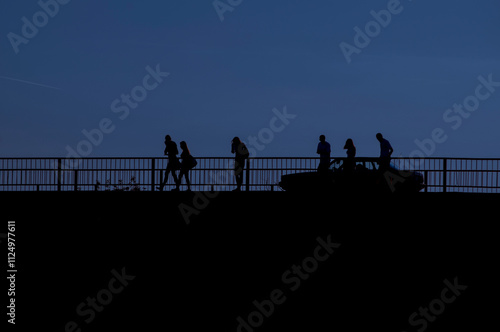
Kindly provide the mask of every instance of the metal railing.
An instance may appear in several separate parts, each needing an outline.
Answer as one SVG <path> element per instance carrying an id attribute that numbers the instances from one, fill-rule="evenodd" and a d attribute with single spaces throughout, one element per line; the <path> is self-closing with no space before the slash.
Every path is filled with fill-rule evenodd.
<path id="1" fill-rule="evenodd" d="M 88 158 L 76 159 L 54 158 L 0 158 L 0 191 L 99 191 L 112 190 L 125 191 L 156 191 L 164 176 L 164 171 L 168 162 L 168 158 Z M 494 193 L 500 192 L 500 159 L 484 158 L 393 158 L 392 163 L 399 169 L 419 172 L 424 175 L 425 191 L 440 192 L 471 192 Z M 279 190 L 278 183 L 283 175 L 300 172 L 315 171 L 319 163 L 319 158 L 299 157 L 248 158 L 244 176 L 244 190 L 260 191 L 271 190 Z M 196 191 L 205 191 L 209 190 L 226 191 L 234 189 L 236 185 L 234 174 L 234 158 L 226 157 L 199 157 L 197 166 L 190 171 L 191 190 Z M 170 190 L 176 186 L 170 174 L 164 190 Z M 356 162 L 376 162 L 378 158 L 356 158 Z M 181 190 L 186 188 L 183 178 Z"/>

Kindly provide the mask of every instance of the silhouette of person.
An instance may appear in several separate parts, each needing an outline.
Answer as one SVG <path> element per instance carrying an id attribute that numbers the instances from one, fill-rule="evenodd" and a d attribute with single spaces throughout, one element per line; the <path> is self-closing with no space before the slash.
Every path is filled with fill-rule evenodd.
<path id="1" fill-rule="evenodd" d="M 345 144 L 344 147 L 347 151 L 346 150 L 347 157 L 343 164 L 343 169 L 348 172 L 353 172 L 355 169 L 355 161 L 354 159 L 356 155 L 356 149 L 354 145 L 353 140 L 349 138 L 350 139 L 347 139 Z"/>
<path id="2" fill-rule="evenodd" d="M 381 133 L 377 133 L 376 136 L 377 139 L 380 143 L 380 148 L 379 167 L 379 171 L 383 172 L 384 171 L 389 169 L 390 162 L 391 160 L 391 156 L 394 150 L 389 142 L 389 141 L 384 138 L 383 137 Z"/>
<path id="3" fill-rule="evenodd" d="M 171 191 L 178 191 L 179 184 L 177 176 L 175 172 L 177 170 L 181 167 L 177 156 L 178 152 L 177 145 L 171 138 L 170 135 L 166 135 L 164 143 L 165 143 L 164 155 L 168 155 L 168 163 L 166 168 L 164 177 L 163 181 L 160 185 L 159 190 L 162 191 L 164 186 L 168 180 L 168 175 L 171 173 L 175 183 L 176 183 L 176 188 Z"/>
<path id="4" fill-rule="evenodd" d="M 182 181 L 182 178 L 184 175 L 186 183 L 187 187 L 187 191 L 191 191 L 190 187 L 189 172 L 196 164 L 195 160 L 190 153 L 190 152 L 185 141 L 181 141 L 180 143 L 180 147 L 182 151 L 181 155 L 182 161 L 180 166 L 180 170 L 179 177 L 177 184 L 177 191 Z"/>
<path id="5" fill-rule="evenodd" d="M 318 168 L 318 172 L 325 172 L 323 171 L 329 170 L 328 169 L 330 165 L 330 158 L 331 148 L 330 144 L 326 141 L 325 135 L 320 135 L 319 138 L 320 143 L 319 141 L 317 148 L 317 152 L 320 156 L 320 162 Z"/>
<path id="6" fill-rule="evenodd" d="M 238 137 L 234 137 L 231 143 L 231 153 L 235 153 L 235 160 L 234 169 L 237 186 L 238 187 L 232 191 L 241 191 L 241 187 L 243 182 L 243 173 L 245 165 L 245 160 L 248 158 L 249 154 L 248 150 L 246 146 Z"/>

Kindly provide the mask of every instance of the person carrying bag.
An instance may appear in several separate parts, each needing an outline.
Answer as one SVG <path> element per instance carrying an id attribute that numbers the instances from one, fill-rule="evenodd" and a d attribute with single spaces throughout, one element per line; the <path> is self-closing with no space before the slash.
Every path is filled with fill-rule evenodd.
<path id="1" fill-rule="evenodd" d="M 187 187 L 187 191 L 191 191 L 190 187 L 189 172 L 189 171 L 197 165 L 197 162 L 195 158 L 191 155 L 189 150 L 185 141 L 181 141 L 180 146 L 182 150 L 181 156 L 182 160 L 180 167 L 179 179 L 177 183 L 177 188 L 178 190 L 182 180 L 183 175 L 185 178 Z"/>

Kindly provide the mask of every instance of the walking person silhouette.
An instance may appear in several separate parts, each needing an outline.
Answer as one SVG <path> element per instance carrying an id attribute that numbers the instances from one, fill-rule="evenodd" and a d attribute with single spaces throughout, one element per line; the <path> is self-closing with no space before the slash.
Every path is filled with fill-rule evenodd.
<path id="1" fill-rule="evenodd" d="M 197 162 L 192 155 L 191 155 L 189 150 L 185 141 L 181 141 L 180 146 L 182 150 L 181 156 L 182 160 L 180 167 L 179 180 L 178 178 L 177 186 L 177 190 L 179 190 L 179 187 L 182 181 L 182 178 L 184 175 L 186 183 L 187 187 L 187 191 L 191 191 L 190 186 L 189 171 L 197 165 Z"/>
<path id="2" fill-rule="evenodd" d="M 180 168 L 180 163 L 177 157 L 178 152 L 177 145 L 171 138 L 170 135 L 166 135 L 164 143 L 165 143 L 164 155 L 168 155 L 168 162 L 163 180 L 159 187 L 159 191 L 163 191 L 163 187 L 164 187 L 168 180 L 168 176 L 171 172 L 173 178 L 177 188 L 171 190 L 173 191 L 178 191 L 179 185 L 179 181 L 175 172 L 177 170 Z"/>
<path id="3" fill-rule="evenodd" d="M 249 152 L 246 146 L 238 137 L 234 137 L 231 143 L 231 153 L 235 153 L 234 173 L 236 178 L 237 188 L 232 191 L 241 191 L 241 187 L 243 182 L 243 176 L 245 164 L 246 159 L 249 157 Z"/>

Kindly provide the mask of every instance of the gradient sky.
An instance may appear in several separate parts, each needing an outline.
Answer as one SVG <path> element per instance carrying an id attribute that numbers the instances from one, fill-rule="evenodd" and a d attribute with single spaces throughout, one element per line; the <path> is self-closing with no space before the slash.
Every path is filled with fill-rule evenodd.
<path id="1" fill-rule="evenodd" d="M 499 157 L 500 87 L 480 90 L 483 96 L 474 112 L 467 112 L 468 118 L 446 122 L 442 117 L 456 104 L 473 101 L 481 76 L 500 83 L 500 4 L 498 0 L 458 1 L 402 0 L 386 26 L 372 32 L 370 43 L 352 55 L 349 64 L 340 47 L 342 42 L 355 46 L 355 26 L 364 31 L 367 23 L 375 20 L 370 11 L 379 12 L 397 4 L 394 0 L 287 0 L 232 0 L 231 11 L 224 12 L 222 22 L 211 0 L 143 0 L 71 1 L 58 7 L 48 6 L 54 16 L 39 13 L 42 9 L 36 1 L 1 0 L 0 9 L 0 157 L 66 157 L 68 149 L 91 147 L 87 157 L 114 156 L 163 156 L 163 137 L 169 133 L 177 143 L 186 140 L 193 156 L 230 156 L 230 140 L 236 135 L 249 144 L 248 137 L 261 135 L 259 156 L 314 156 L 319 134 L 325 134 L 336 156 L 345 156 L 344 141 L 353 138 L 359 156 L 377 156 L 380 150 L 374 134 L 381 132 L 391 142 L 397 156 L 408 156 L 417 149 L 430 156 Z M 145 81 L 153 88 L 125 117 L 121 96 L 141 92 L 148 65 L 153 71 L 157 67 L 169 76 Z M 32 24 L 35 16 L 40 26 L 37 33 L 15 47 L 11 41 L 14 33 L 23 39 L 24 16 Z M 97 129 L 104 119 L 105 128 L 115 128 L 112 132 L 94 136 L 97 144 L 90 143 L 82 131 Z M 283 127 L 279 121 L 272 121 L 275 109 L 282 112 L 284 108 L 296 117 Z M 429 143 L 435 128 L 442 128 L 438 143 Z M 427 142 L 423 150 L 415 140 Z M 34 33 L 26 26 L 24 33 Z M 41 0 L 50 4 L 56 0 Z"/>

